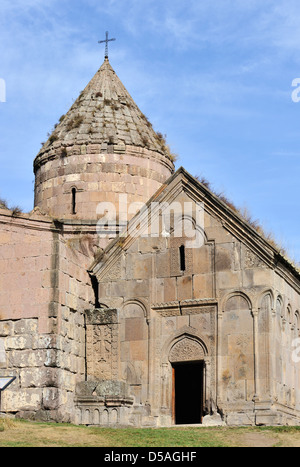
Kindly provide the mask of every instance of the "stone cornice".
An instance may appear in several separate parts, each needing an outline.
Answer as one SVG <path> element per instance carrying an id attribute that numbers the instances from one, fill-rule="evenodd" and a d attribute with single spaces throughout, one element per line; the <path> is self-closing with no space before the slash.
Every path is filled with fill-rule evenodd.
<path id="1" fill-rule="evenodd" d="M 11 211 L 7 210 L 8 211 L 1 210 L 0 215 L 0 224 L 6 224 L 12 226 L 12 225 L 17 227 L 35 230 L 50 230 L 53 225 L 53 219 L 46 216 L 31 217 L 30 213 L 28 214 L 24 214 L 22 213 L 14 216 Z"/>
<path id="2" fill-rule="evenodd" d="M 213 312 L 217 311 L 218 304 L 217 300 L 213 299 L 191 299 L 189 300 L 175 301 L 157 304 L 152 304 L 151 308 L 162 316 L 166 317 L 186 315 L 197 314 L 209 312 Z"/>

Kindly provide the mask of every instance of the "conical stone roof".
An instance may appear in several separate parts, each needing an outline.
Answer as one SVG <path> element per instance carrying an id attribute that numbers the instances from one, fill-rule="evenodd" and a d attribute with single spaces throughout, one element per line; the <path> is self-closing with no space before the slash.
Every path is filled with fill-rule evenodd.
<path id="1" fill-rule="evenodd" d="M 80 95 L 66 115 L 61 117 L 60 122 L 40 151 L 37 158 L 60 146 L 66 148 L 73 145 L 94 144 L 121 146 L 140 146 L 164 154 L 172 160 L 172 156 L 162 135 L 154 131 L 151 124 L 137 106 L 106 58 L 101 67 Z"/>

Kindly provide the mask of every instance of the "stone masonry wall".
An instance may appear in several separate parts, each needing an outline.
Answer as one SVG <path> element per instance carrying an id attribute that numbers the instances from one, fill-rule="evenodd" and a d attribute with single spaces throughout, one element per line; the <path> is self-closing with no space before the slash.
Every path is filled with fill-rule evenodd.
<path id="1" fill-rule="evenodd" d="M 167 158 L 150 150 L 142 148 L 130 147 L 120 153 L 111 151 L 101 151 L 101 145 L 85 145 L 69 148 L 68 153 L 63 158 L 58 154 L 54 157 L 43 159 L 36 167 L 35 198 L 35 206 L 39 206 L 42 210 L 60 219 L 98 219 L 104 213 L 97 214 L 97 207 L 100 202 L 109 202 L 114 204 L 117 213 L 124 208 L 119 205 L 119 195 L 128 194 L 128 204 L 135 202 L 146 203 L 172 173 L 174 167 Z M 72 191 L 75 187 L 76 191 L 76 215 L 72 211 Z"/>
<path id="2" fill-rule="evenodd" d="M 12 217 L 9 211 L 1 210 L 0 216 L 0 319 L 40 318 L 39 324 L 41 331 L 47 331 L 47 324 L 48 308 L 51 297 L 52 245 L 51 220 L 40 218 L 33 219 L 28 216 Z"/>
<path id="3" fill-rule="evenodd" d="M 54 374 L 52 369 L 53 363 L 51 330 L 53 323 L 49 313 L 50 305 L 53 293 L 52 281 L 53 263 L 51 220 L 35 214 L 14 217 L 8 210 L 1 210 L 0 217 L 0 345 L 2 349 L 0 360 L 0 376 L 16 376 L 15 382 L 3 393 L 1 411 L 31 415 L 32 411 L 38 412 L 43 406 L 47 406 L 49 394 L 48 388 L 53 385 Z"/>
<path id="4" fill-rule="evenodd" d="M 205 405 L 207 411 L 219 409 L 229 424 L 280 423 L 299 419 L 299 401 L 298 390 L 299 372 L 296 364 L 292 361 L 293 339 L 299 335 L 300 325 L 299 316 L 300 300 L 298 286 L 287 271 L 281 271 L 278 264 L 276 270 L 268 265 L 261 254 L 257 254 L 244 242 L 232 234 L 209 208 L 205 205 L 205 239 L 201 248 L 185 249 L 185 271 L 180 270 L 180 245 L 187 244 L 185 238 L 139 237 L 133 242 L 129 238 L 120 242 L 103 268 L 98 272 L 100 300 L 107 307 L 120 309 L 121 378 L 128 378 L 128 374 L 132 375 L 131 392 L 137 404 L 151 404 L 151 414 L 162 424 L 172 423 L 172 370 L 170 360 L 172 346 L 179 345 L 192 355 L 203 355 L 206 371 Z M 188 201 L 188 197 L 181 196 L 181 202 Z"/>
<path id="5" fill-rule="evenodd" d="M 49 218 L 34 213 L 12 217 L 10 211 L 3 211 L 0 222 L 0 376 L 15 376 L 16 380 L 2 395 L 1 410 L 26 418 L 30 417 L 44 420 L 69 421 L 74 420 L 74 406 L 73 401 L 76 382 L 85 380 L 85 346 L 84 311 L 94 306 L 94 297 L 87 269 L 92 260 L 97 243 L 92 234 L 86 234 L 76 228 L 65 234 L 61 224 L 56 224 Z"/>
<path id="6" fill-rule="evenodd" d="M 85 330 L 84 311 L 93 307 L 95 299 L 87 269 L 92 260 L 94 240 L 93 236 L 86 235 L 77 232 L 66 235 L 61 235 L 59 247 L 60 254 L 59 275 L 59 295 L 58 322 L 56 342 L 57 352 L 57 375 L 59 393 L 53 400 L 53 409 L 57 409 L 57 418 L 62 421 L 74 422 L 74 399 L 76 382 L 85 381 Z"/>

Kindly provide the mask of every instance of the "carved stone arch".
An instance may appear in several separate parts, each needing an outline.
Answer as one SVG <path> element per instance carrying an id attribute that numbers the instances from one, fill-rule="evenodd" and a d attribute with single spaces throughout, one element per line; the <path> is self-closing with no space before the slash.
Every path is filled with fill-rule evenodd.
<path id="1" fill-rule="evenodd" d="M 149 370 L 150 330 L 147 307 L 145 303 L 139 299 L 133 298 L 125 301 L 122 306 L 120 314 L 121 342 L 121 347 L 122 357 L 120 363 L 120 370 L 122 376 L 130 387 L 137 403 L 140 403 L 142 396 L 142 387 L 148 384 L 149 378 Z M 123 349 L 127 349 L 127 351 L 123 353 Z"/>
<path id="2" fill-rule="evenodd" d="M 184 219 L 190 220 L 192 222 L 194 229 L 196 226 L 196 222 L 193 216 L 182 213 L 181 212 L 180 220 L 179 217 L 178 217 L 177 221 L 180 222 Z M 172 226 L 171 229 L 171 233 L 173 233 L 175 231 L 176 227 Z"/>
<path id="3" fill-rule="evenodd" d="M 64 184 L 64 188 L 63 193 L 66 194 L 70 194 L 72 193 L 72 189 L 76 189 L 77 192 L 83 192 L 84 190 L 84 182 L 80 181 L 76 181 L 76 183 L 74 182 L 69 182 Z"/>
<path id="4" fill-rule="evenodd" d="M 193 216 L 189 215 L 183 213 L 180 219 L 178 220 L 177 221 L 176 226 L 172 226 L 170 230 L 170 235 L 173 236 L 175 235 L 177 229 L 177 233 L 176 237 L 185 238 L 186 236 L 187 240 L 189 237 L 185 235 L 185 230 L 184 226 L 179 229 L 179 225 L 185 222 L 190 222 L 191 226 L 192 226 L 193 232 L 196 232 L 202 236 L 202 243 L 205 244 L 209 242 L 209 241 L 204 229 L 199 225 Z M 183 235 L 178 235 L 181 231 Z"/>
<path id="5" fill-rule="evenodd" d="M 234 291 L 228 294 L 223 298 L 222 307 L 223 312 L 225 312 L 227 308 L 227 305 L 230 300 L 234 298 L 239 297 L 244 300 L 247 305 L 249 310 L 252 311 L 253 309 L 252 301 L 249 297 L 248 295 L 241 291 L 237 290 L 238 291 Z"/>
<path id="6" fill-rule="evenodd" d="M 257 300 L 256 304 L 257 304 L 256 308 L 259 310 L 260 310 L 266 297 L 270 297 L 270 304 L 271 310 L 274 310 L 275 304 L 275 298 L 273 290 L 268 288 L 261 292 L 258 297 Z"/>
<path id="7" fill-rule="evenodd" d="M 183 348 L 185 344 L 189 345 L 191 348 L 190 350 L 194 349 L 195 353 L 191 361 L 195 361 L 194 357 L 197 356 L 197 348 L 198 350 L 198 356 L 201 356 L 200 360 L 207 359 L 209 353 L 208 350 L 208 346 L 202 336 L 200 336 L 196 329 L 187 326 L 182 328 L 172 335 L 169 339 L 165 344 L 162 351 L 162 358 L 163 362 L 168 363 L 172 363 L 170 360 L 170 356 L 173 350 L 179 352 L 179 350 Z M 186 357 L 181 361 L 188 361 L 190 360 Z"/>
<path id="8" fill-rule="evenodd" d="M 147 305 L 140 299 L 129 299 L 124 302 L 122 309 L 124 310 L 126 306 L 135 305 L 139 306 L 143 313 L 145 318 L 148 318 L 149 316 L 149 311 Z"/>
<path id="9" fill-rule="evenodd" d="M 124 378 L 128 384 L 140 384 L 140 378 L 133 363 L 132 362 L 128 362 L 126 369 L 125 367 Z"/>
<path id="10" fill-rule="evenodd" d="M 180 362 L 186 362 L 199 361 L 204 360 L 207 354 L 207 350 L 203 344 L 204 343 L 199 341 L 199 340 L 187 335 L 183 335 L 181 338 L 176 341 L 170 350 L 169 356 L 169 360 L 172 364 Z"/>
<path id="11" fill-rule="evenodd" d="M 281 339 L 281 332 L 283 331 L 285 324 L 286 320 L 285 319 L 285 312 L 284 301 L 283 297 L 279 294 L 277 294 L 275 302 L 275 332 L 279 338 L 277 339 Z"/>
<path id="12" fill-rule="evenodd" d="M 175 411 L 176 389 L 174 385 L 176 378 L 176 367 L 180 368 L 192 366 L 198 368 L 196 371 L 202 371 L 202 387 L 201 394 L 203 407 L 209 407 L 212 395 L 211 384 L 211 358 L 208 350 L 209 348 L 205 340 L 196 329 L 189 326 L 184 326 L 172 335 L 165 343 L 161 352 L 161 401 L 162 407 L 170 416 L 175 417 Z"/>
<path id="13" fill-rule="evenodd" d="M 297 332 L 298 337 L 300 334 L 300 314 L 299 310 L 296 310 L 294 315 L 295 317 L 295 328 Z"/>
<path id="14" fill-rule="evenodd" d="M 226 378 L 220 386 L 220 400 L 234 400 L 247 401 L 252 400 L 256 393 L 255 380 L 255 371 L 257 368 L 255 361 L 256 350 L 255 345 L 255 334 L 257 327 L 257 310 L 253 309 L 253 300 L 246 294 L 240 290 L 233 290 L 223 297 L 222 306 L 222 313 L 218 320 L 219 332 L 219 338 L 218 347 L 221 351 L 220 355 L 226 355 L 228 361 L 220 359 L 219 371 L 219 375 L 226 375 Z M 248 380 L 245 386 L 245 380 Z"/>
<path id="15" fill-rule="evenodd" d="M 279 301 L 283 306 L 284 300 L 281 294 L 278 293 L 276 296 L 276 301 Z"/>
<path id="16" fill-rule="evenodd" d="M 286 308 L 286 321 L 292 328 L 295 323 L 294 322 L 294 317 L 292 311 L 292 307 L 290 303 L 289 302 Z"/>
<path id="17" fill-rule="evenodd" d="M 285 317 L 284 316 L 284 302 L 283 298 L 279 293 L 276 298 L 275 306 L 276 308 L 276 314 L 280 315 L 281 318 Z"/>

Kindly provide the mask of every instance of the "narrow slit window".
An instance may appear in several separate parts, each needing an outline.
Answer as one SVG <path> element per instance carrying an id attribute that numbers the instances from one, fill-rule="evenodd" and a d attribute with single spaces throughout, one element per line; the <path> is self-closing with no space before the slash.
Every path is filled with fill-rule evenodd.
<path id="1" fill-rule="evenodd" d="M 72 214 L 76 214 L 76 188 L 73 188 L 72 191 Z"/>
<path id="2" fill-rule="evenodd" d="M 183 245 L 179 247 L 180 263 L 180 270 L 184 272 L 186 270 L 186 266 L 185 251 L 185 246 Z"/>
<path id="3" fill-rule="evenodd" d="M 96 276 L 90 275 L 91 281 L 92 286 L 94 294 L 95 304 L 94 304 L 96 309 L 99 308 L 100 308 L 99 295 L 99 284 L 98 280 Z"/>

